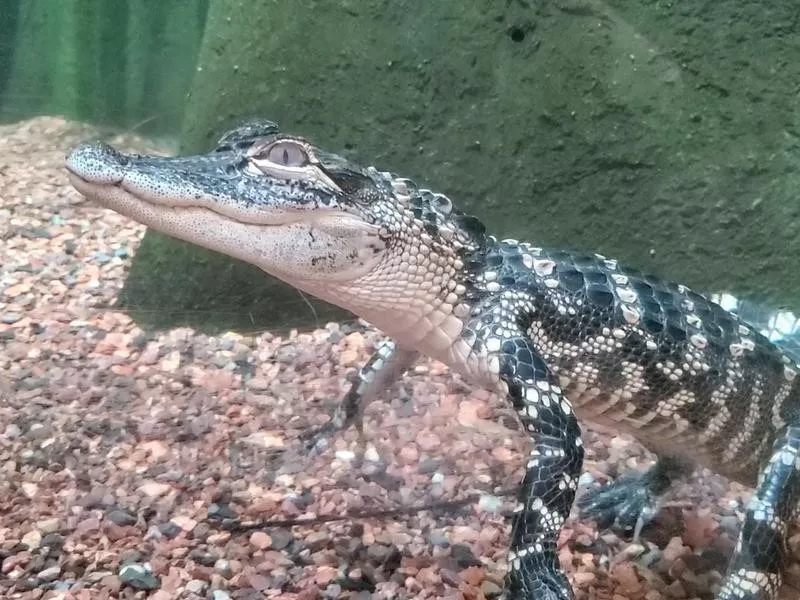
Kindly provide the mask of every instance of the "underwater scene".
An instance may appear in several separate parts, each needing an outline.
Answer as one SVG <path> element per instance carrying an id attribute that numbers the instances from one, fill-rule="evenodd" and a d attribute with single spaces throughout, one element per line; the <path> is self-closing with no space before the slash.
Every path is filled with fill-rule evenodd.
<path id="1" fill-rule="evenodd" d="M 425 3 L 406 0 L 241 0 L 1 0 L 0 5 L 0 599 L 205 599 L 793 600 L 800 597 L 800 265 L 800 6 L 789 0 L 445 0 Z"/>

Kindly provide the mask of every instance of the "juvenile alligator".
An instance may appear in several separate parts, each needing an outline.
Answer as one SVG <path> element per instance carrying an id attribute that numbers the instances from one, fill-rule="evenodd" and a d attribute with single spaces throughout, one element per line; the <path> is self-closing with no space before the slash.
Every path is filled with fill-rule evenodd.
<path id="1" fill-rule="evenodd" d="M 751 326 L 695 292 L 626 267 L 600 255 L 539 248 L 523 242 L 492 238 L 477 219 L 458 211 L 446 196 L 423 189 L 390 173 L 362 167 L 295 136 L 281 134 L 273 122 L 251 122 L 226 134 L 209 155 L 174 158 L 124 155 L 104 144 L 80 145 L 65 161 L 73 186 L 82 194 L 153 229 L 248 262 L 304 291 L 345 308 L 376 325 L 393 339 L 373 355 L 332 421 L 332 429 L 360 423 L 362 407 L 423 354 L 443 362 L 474 384 L 506 396 L 534 441 L 513 519 L 506 585 L 506 597 L 563 600 L 574 597 L 557 558 L 556 540 L 573 504 L 584 455 L 578 419 L 596 422 L 634 435 L 661 458 L 652 469 L 590 495 L 583 505 L 599 514 L 615 513 L 621 523 L 640 525 L 683 462 L 691 460 L 755 488 L 731 564 L 716 600 L 776 600 L 788 558 L 787 529 L 800 515 L 800 393 L 797 365 Z"/>

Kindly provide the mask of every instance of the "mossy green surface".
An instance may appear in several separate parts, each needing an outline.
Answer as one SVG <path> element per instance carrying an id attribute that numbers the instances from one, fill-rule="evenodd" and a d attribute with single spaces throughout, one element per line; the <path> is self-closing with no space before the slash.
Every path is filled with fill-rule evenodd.
<path id="1" fill-rule="evenodd" d="M 686 283 L 701 291 L 729 290 L 766 301 L 796 306 L 800 301 L 800 278 L 794 277 L 800 251 L 799 158 L 800 125 L 794 102 L 800 77 L 800 40 L 793 28 L 797 4 L 789 1 L 672 4 L 634 0 L 563 0 L 545 3 L 481 0 L 432 2 L 360 0 L 320 0 L 302 5 L 286 2 L 212 0 L 204 41 L 184 123 L 182 144 L 185 152 L 204 151 L 227 126 L 241 117 L 261 116 L 358 161 L 398 172 L 449 195 L 456 203 L 481 217 L 499 237 L 515 237 L 543 245 L 588 248 Z M 259 329 L 307 321 L 308 305 L 284 289 L 279 296 L 297 310 L 278 322 L 266 299 L 278 295 L 273 279 L 200 250 L 179 251 L 148 233 L 127 286 L 134 304 L 157 301 L 164 311 L 180 311 L 207 298 L 231 298 L 218 325 Z M 232 283 L 245 287 L 234 297 L 222 293 Z M 157 273 L 146 261 L 159 252 Z"/>

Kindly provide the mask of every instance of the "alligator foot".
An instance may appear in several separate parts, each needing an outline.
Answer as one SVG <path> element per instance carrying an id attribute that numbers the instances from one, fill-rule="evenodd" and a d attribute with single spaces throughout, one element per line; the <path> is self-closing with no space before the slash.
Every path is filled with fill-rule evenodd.
<path id="1" fill-rule="evenodd" d="M 660 456 L 654 465 L 642 471 L 627 474 L 617 480 L 593 489 L 585 491 L 576 502 L 581 512 L 581 516 L 596 521 L 600 529 L 612 529 L 626 536 L 632 536 L 634 541 L 638 541 L 643 528 L 651 522 L 659 510 L 663 497 L 676 479 L 691 472 L 691 466 L 684 461 L 673 457 Z"/>
<path id="2" fill-rule="evenodd" d="M 330 443 L 335 434 L 343 428 L 341 425 L 337 425 L 337 417 L 335 412 L 328 423 L 307 433 L 303 436 L 305 448 L 310 454 L 315 456 L 323 453 L 330 445 Z"/>
<path id="3" fill-rule="evenodd" d="M 355 426 L 359 432 L 358 455 L 362 459 L 366 446 L 366 439 L 363 428 L 363 413 L 366 406 L 388 388 L 396 384 L 399 389 L 399 396 L 405 401 L 410 400 L 410 388 L 399 379 L 419 356 L 418 352 L 398 348 L 392 341 L 385 341 L 379 345 L 374 353 L 356 375 L 348 391 L 327 424 L 309 434 L 306 441 L 306 450 L 313 454 L 319 454 L 329 447 L 332 439 L 337 433 L 345 430 L 351 426 Z"/>

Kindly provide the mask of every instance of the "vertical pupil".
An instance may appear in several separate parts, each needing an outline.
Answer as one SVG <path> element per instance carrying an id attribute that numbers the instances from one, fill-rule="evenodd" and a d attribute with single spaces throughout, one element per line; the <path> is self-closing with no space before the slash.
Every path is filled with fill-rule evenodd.
<path id="1" fill-rule="evenodd" d="M 283 161 L 284 165 L 288 165 L 289 163 L 289 153 L 287 149 L 284 149 L 283 152 Z"/>

